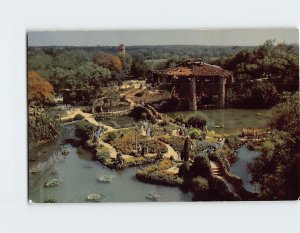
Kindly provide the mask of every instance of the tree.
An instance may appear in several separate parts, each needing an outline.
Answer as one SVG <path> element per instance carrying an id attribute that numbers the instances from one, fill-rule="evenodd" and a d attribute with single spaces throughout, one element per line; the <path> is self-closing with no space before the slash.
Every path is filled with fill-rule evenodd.
<path id="1" fill-rule="evenodd" d="M 295 176 L 295 174 L 299 174 L 299 169 L 298 172 L 300 158 L 299 153 L 299 135 L 300 131 L 299 112 L 299 105 L 298 94 L 284 98 L 286 98 L 285 102 L 280 103 L 273 108 L 273 115 L 270 124 L 273 129 L 271 133 L 257 148 L 261 153 L 261 155 L 255 158 L 253 162 L 248 166 L 252 176 L 251 182 L 259 187 L 259 196 L 261 199 L 274 200 L 297 199 L 300 195 L 299 184 L 299 177 Z"/>
<path id="2" fill-rule="evenodd" d="M 180 165 L 178 175 L 180 177 L 185 177 L 188 173 L 190 165 L 188 162 L 184 162 L 184 163 Z"/>
<path id="3" fill-rule="evenodd" d="M 33 107 L 35 108 L 30 108 L 30 111 L 28 117 L 28 134 L 29 142 L 32 143 L 45 143 L 54 140 L 57 136 L 59 132 L 60 124 L 61 123 L 59 117 L 53 116 L 48 109 Z"/>
<path id="4" fill-rule="evenodd" d="M 227 103 L 240 107 L 269 107 L 279 102 L 277 96 L 284 91 L 297 91 L 299 86 L 299 58 L 298 51 L 294 49 L 296 47 L 285 44 L 279 44 L 275 45 L 274 41 L 268 40 L 262 45 L 251 51 L 247 50 L 243 50 L 230 57 L 222 62 L 223 68 L 232 71 L 235 78 L 235 81 L 230 92 L 227 96 Z"/>
<path id="5" fill-rule="evenodd" d="M 84 121 L 80 121 L 75 124 L 76 128 L 75 129 L 75 136 L 79 138 L 82 142 L 83 143 L 85 143 L 87 140 L 92 139 L 93 133 L 94 132 L 96 131 L 97 127 L 94 125 L 88 122 Z"/>
<path id="6" fill-rule="evenodd" d="M 94 56 L 93 61 L 94 63 L 105 68 L 108 68 L 111 72 L 115 73 L 119 72 L 123 69 L 122 64 L 122 63 L 119 57 L 110 53 L 98 53 Z"/>
<path id="7" fill-rule="evenodd" d="M 120 55 L 119 56 L 122 63 L 123 71 L 124 74 L 128 74 L 130 73 L 133 60 L 131 55 L 127 54 L 123 55 L 124 54 Z"/>
<path id="8" fill-rule="evenodd" d="M 292 95 L 288 93 L 285 93 L 285 96 L 281 97 L 286 101 L 280 103 L 272 108 L 272 118 L 269 124 L 271 128 L 283 131 L 289 132 L 296 141 L 297 144 L 300 143 L 300 123 L 299 102 L 299 93 L 296 93 Z"/>
<path id="9" fill-rule="evenodd" d="M 190 167 L 189 172 L 189 176 L 192 177 L 202 176 L 203 177 L 208 178 L 212 176 L 212 172 L 209 160 L 207 156 L 197 156 L 194 160 L 194 162 L 192 166 Z"/>
<path id="10" fill-rule="evenodd" d="M 34 71 L 30 71 L 28 74 L 28 101 L 33 101 L 44 102 L 52 100 L 53 96 L 53 87 L 48 81 L 41 77 L 38 73 Z"/>
<path id="11" fill-rule="evenodd" d="M 190 156 L 190 141 L 189 137 L 187 137 L 185 138 L 184 147 L 181 153 L 182 160 L 183 159 L 186 163 L 189 160 Z"/>
<path id="12" fill-rule="evenodd" d="M 131 71 L 132 75 L 136 78 L 134 79 L 144 78 L 147 72 L 148 71 L 147 66 L 143 60 L 139 57 L 133 57 L 133 60 L 131 68 Z"/>

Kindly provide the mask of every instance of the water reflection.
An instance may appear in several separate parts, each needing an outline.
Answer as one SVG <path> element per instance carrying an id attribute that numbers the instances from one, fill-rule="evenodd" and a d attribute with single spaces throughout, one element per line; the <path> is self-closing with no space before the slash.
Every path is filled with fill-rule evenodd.
<path id="1" fill-rule="evenodd" d="M 200 111 L 207 115 L 209 119 L 207 125 L 208 129 L 216 131 L 218 133 L 229 133 L 233 132 L 237 129 L 248 128 L 262 128 L 267 126 L 267 122 L 271 119 L 271 111 L 267 109 L 204 109 Z M 171 117 L 175 117 L 180 115 L 187 116 L 194 114 L 196 112 L 188 112 L 174 112 L 168 113 Z M 223 126 L 219 128 L 215 126 Z"/>
<path id="2" fill-rule="evenodd" d="M 252 178 L 251 174 L 248 169 L 248 164 L 255 158 L 260 155 L 260 152 L 255 151 L 251 151 L 246 148 L 247 147 L 242 147 L 237 150 L 237 155 L 239 158 L 239 160 L 230 167 L 230 171 L 234 174 L 240 177 L 243 181 L 245 189 L 251 192 L 257 192 L 256 188 L 250 182 L 251 178 Z"/>

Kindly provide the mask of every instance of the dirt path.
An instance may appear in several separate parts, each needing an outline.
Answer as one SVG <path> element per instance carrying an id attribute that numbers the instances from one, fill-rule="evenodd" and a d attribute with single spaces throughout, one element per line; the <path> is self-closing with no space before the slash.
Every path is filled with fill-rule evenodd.
<path id="1" fill-rule="evenodd" d="M 93 115 L 93 114 L 81 112 L 83 111 L 79 108 L 77 108 L 75 109 L 70 114 L 68 111 L 68 116 L 60 118 L 63 120 L 74 118 L 77 114 L 80 114 L 90 123 L 97 126 L 102 126 L 107 129 L 106 130 L 105 132 L 107 133 L 108 132 L 115 131 L 116 129 L 110 126 L 102 124 L 102 123 L 96 121 Z"/>
<path id="2" fill-rule="evenodd" d="M 169 158 L 172 156 L 174 159 L 175 160 L 180 160 L 179 155 L 177 153 L 170 145 L 163 142 L 162 141 L 167 148 L 167 152 L 162 156 Z"/>
<path id="3" fill-rule="evenodd" d="M 109 153 L 111 158 L 116 158 L 117 154 L 117 152 L 115 148 L 109 144 L 105 142 L 100 139 L 98 141 L 99 144 L 104 146 L 104 147 L 108 149 Z"/>
<path id="4" fill-rule="evenodd" d="M 105 128 L 105 133 L 121 130 L 127 129 L 131 129 L 133 127 L 118 129 L 116 129 L 110 126 L 103 124 L 100 122 L 96 121 L 93 115 L 93 114 L 88 113 L 84 113 L 80 108 L 77 108 L 72 111 L 67 112 L 68 114 L 69 115 L 61 118 L 63 120 L 74 118 L 77 114 L 80 114 L 90 123 L 97 126 L 101 126 Z M 139 91 L 139 85 L 132 89 L 126 93 L 126 92 L 122 94 L 130 104 L 130 109 L 132 109 L 136 104 L 132 101 L 130 97 L 137 91 Z M 172 156 L 174 160 L 180 160 L 180 158 L 176 151 L 168 144 L 164 143 L 167 148 L 167 152 L 163 156 L 169 158 Z M 104 142 L 101 139 L 97 142 L 107 148 L 112 158 L 116 158 L 117 152 L 116 150 L 111 144 Z M 126 158 L 129 157 L 133 157 L 129 155 L 122 155 L 122 157 Z M 149 156 L 153 156 L 151 155 L 149 154 Z"/>

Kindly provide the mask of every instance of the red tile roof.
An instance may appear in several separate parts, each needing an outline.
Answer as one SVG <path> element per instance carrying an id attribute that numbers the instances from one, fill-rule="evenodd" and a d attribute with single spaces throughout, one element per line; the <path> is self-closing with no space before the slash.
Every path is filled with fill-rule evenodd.
<path id="1" fill-rule="evenodd" d="M 225 70 L 220 67 L 203 63 L 201 64 L 188 67 L 189 66 L 182 66 L 171 68 L 166 69 L 160 72 L 163 75 L 175 77 L 185 77 L 189 76 L 204 77 L 215 76 L 219 76 L 227 78 L 232 76 L 232 72 Z"/>

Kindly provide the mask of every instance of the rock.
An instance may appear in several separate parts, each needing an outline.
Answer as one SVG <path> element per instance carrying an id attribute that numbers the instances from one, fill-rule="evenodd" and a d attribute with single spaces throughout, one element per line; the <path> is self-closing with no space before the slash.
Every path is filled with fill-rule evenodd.
<path id="1" fill-rule="evenodd" d="M 104 176 L 100 176 L 98 179 L 99 182 L 108 183 L 110 183 L 114 178 L 115 180 L 115 176 L 113 175 L 102 175 Z"/>
<path id="2" fill-rule="evenodd" d="M 98 193 L 92 193 L 88 195 L 86 199 L 89 201 L 98 202 L 104 199 L 105 196 Z"/>
<path id="3" fill-rule="evenodd" d="M 64 181 L 61 179 L 52 179 L 48 180 L 45 184 L 45 187 L 50 187 L 57 186 Z"/>
<path id="4" fill-rule="evenodd" d="M 62 150 L 62 155 L 66 156 L 70 153 L 69 150 L 65 149 Z"/>
<path id="5" fill-rule="evenodd" d="M 161 194 L 155 191 L 154 192 L 150 192 L 146 197 L 147 198 L 154 201 L 157 201 L 158 199 L 161 195 Z"/>
<path id="6" fill-rule="evenodd" d="M 37 168 L 32 168 L 30 171 L 31 174 L 35 174 L 39 172 Z"/>

